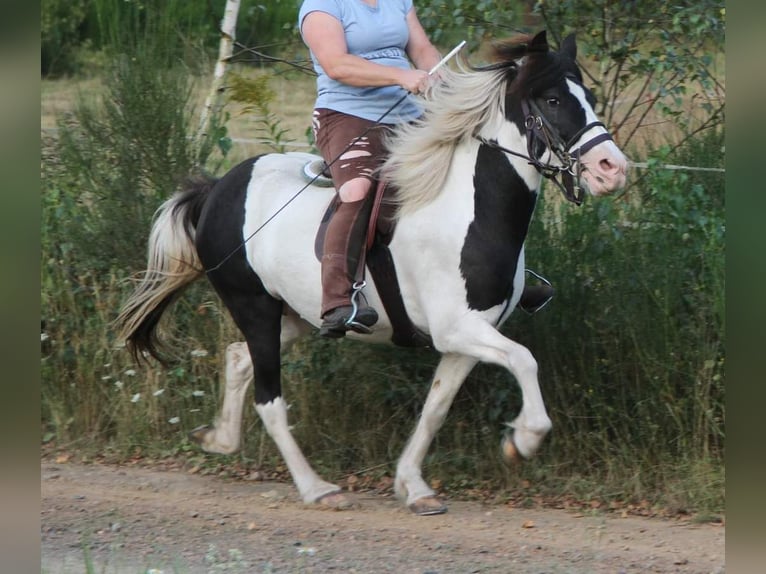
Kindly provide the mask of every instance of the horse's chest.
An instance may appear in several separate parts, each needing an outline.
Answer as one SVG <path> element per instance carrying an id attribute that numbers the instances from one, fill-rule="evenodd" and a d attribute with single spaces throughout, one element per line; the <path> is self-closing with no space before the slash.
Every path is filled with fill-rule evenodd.
<path id="1" fill-rule="evenodd" d="M 536 201 L 536 193 L 530 190 L 501 152 L 487 146 L 481 145 L 477 154 L 474 179 L 474 219 L 469 225 L 461 253 L 460 268 L 465 284 L 469 308 L 482 311 L 501 304 L 511 296 L 519 258 Z"/>

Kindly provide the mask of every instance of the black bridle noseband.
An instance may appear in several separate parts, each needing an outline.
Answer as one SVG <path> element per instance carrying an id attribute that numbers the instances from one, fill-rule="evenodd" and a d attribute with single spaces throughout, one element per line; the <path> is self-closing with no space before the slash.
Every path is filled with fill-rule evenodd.
<path id="1" fill-rule="evenodd" d="M 527 143 L 527 155 L 511 150 L 480 136 L 474 136 L 483 144 L 521 158 L 525 159 L 538 170 L 541 175 L 554 182 L 562 192 L 566 199 L 578 205 L 582 204 L 584 191 L 580 184 L 580 177 L 584 169 L 580 161 L 582 156 L 598 144 L 613 139 L 607 131 L 588 140 L 578 148 L 571 150 L 575 143 L 586 133 L 596 127 L 606 128 L 602 122 L 591 122 L 581 129 L 565 143 L 557 130 L 548 120 L 533 100 L 524 98 L 521 102 Z M 561 164 L 560 166 L 542 162 L 535 157 L 534 146 L 536 140 L 540 142 L 555 155 Z M 561 181 L 555 177 L 560 174 Z"/>

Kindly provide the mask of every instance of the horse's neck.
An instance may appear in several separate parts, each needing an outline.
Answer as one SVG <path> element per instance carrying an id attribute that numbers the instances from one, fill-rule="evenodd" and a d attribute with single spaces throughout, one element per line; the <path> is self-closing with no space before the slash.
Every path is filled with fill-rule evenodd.
<path id="1" fill-rule="evenodd" d="M 526 135 L 518 125 L 506 120 L 493 125 L 484 126 L 477 136 L 487 141 L 495 142 L 501 147 L 514 152 L 522 156 L 528 155 Z M 540 172 L 525 158 L 506 153 L 502 154 L 531 191 L 535 191 L 539 189 L 542 179 Z"/>

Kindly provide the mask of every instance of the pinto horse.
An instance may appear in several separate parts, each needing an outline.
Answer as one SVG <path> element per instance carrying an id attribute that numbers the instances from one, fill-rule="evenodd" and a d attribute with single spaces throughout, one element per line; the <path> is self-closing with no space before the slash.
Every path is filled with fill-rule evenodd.
<path id="1" fill-rule="evenodd" d="M 575 62 L 576 48 L 573 36 L 564 40 L 559 50 L 550 49 L 544 33 L 495 45 L 493 63 L 481 68 L 463 64 L 445 72 L 422 103 L 425 112 L 419 121 L 397 127 L 388 143 L 389 155 L 381 174 L 397 192 L 396 229 L 389 246 L 406 312 L 414 326 L 427 335 L 441 356 L 423 410 L 396 468 L 395 492 L 416 515 L 445 513 L 446 507 L 421 476 L 423 459 L 459 388 L 478 361 L 505 366 L 521 387 L 523 404 L 501 446 L 508 458 L 527 458 L 534 454 L 551 428 L 538 381 L 536 361 L 528 349 L 497 331 L 517 305 L 524 287 L 524 242 L 543 177 L 552 178 L 570 201 L 580 203 L 584 189 L 598 197 L 624 186 L 627 161 L 593 111 L 594 101 Z M 311 467 L 291 434 L 280 382 L 280 351 L 320 325 L 320 264 L 314 253 L 315 234 L 334 190 L 313 184 L 296 194 L 305 185 L 302 170 L 310 154 L 266 154 L 246 160 L 218 179 L 197 180 L 165 202 L 157 212 L 149 240 L 148 269 L 118 318 L 128 348 L 137 356 L 162 356 L 157 326 L 161 316 L 184 287 L 205 273 L 246 339 L 227 347 L 225 392 L 222 409 L 213 426 L 201 427 L 192 433 L 205 451 L 231 454 L 239 448 L 245 391 L 254 380 L 255 408 L 283 456 L 303 502 L 340 508 L 349 504 L 337 485 L 322 480 Z M 381 316 L 369 335 L 349 332 L 347 336 L 373 342 L 391 342 L 392 328 L 374 281 L 368 281 L 362 293 Z"/>

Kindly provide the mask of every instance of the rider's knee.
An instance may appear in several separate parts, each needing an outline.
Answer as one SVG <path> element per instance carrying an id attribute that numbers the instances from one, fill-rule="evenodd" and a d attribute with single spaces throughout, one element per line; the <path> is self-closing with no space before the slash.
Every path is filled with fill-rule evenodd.
<path id="1" fill-rule="evenodd" d="M 371 187 L 371 181 L 365 178 L 356 178 L 344 183 L 338 191 L 341 201 L 348 202 L 360 201 L 366 197 Z"/>

